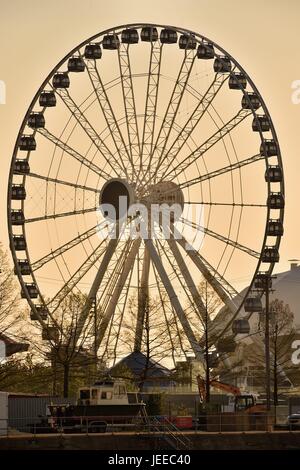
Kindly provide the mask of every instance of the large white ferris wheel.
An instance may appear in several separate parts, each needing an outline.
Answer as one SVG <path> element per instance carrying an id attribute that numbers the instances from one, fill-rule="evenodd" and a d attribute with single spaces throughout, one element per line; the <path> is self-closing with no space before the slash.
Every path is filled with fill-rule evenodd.
<path id="1" fill-rule="evenodd" d="M 204 358 L 201 343 L 206 307 L 198 287 L 204 279 L 217 295 L 227 312 L 221 323 L 216 316 L 209 319 L 210 328 L 215 329 L 214 342 L 216 347 L 228 336 L 249 332 L 248 316 L 261 309 L 260 298 L 263 292 L 263 278 L 270 275 L 279 257 L 278 249 L 283 230 L 284 193 L 283 172 L 280 151 L 272 120 L 261 96 L 247 73 L 232 56 L 212 41 L 197 33 L 180 28 L 160 25 L 134 24 L 116 27 L 93 36 L 78 46 L 59 62 L 39 88 L 25 116 L 18 135 L 12 159 L 8 192 L 8 222 L 11 251 L 22 291 L 31 308 L 31 320 L 40 322 L 44 331 L 59 328 L 56 318 L 61 303 L 71 293 L 82 292 L 86 295 L 74 341 L 78 340 L 95 302 L 100 311 L 95 343 L 99 353 L 114 360 L 125 352 L 119 344 L 130 298 L 138 298 L 133 350 L 140 351 L 148 298 L 161 300 L 161 315 L 177 356 L 190 349 L 198 359 Z M 150 229 L 147 237 L 125 235 L 150 219 L 138 210 L 112 221 L 105 210 L 98 210 L 101 203 L 116 206 L 119 196 L 127 196 L 129 208 L 141 203 L 148 209 L 154 204 L 168 206 L 176 202 L 182 210 L 168 223 L 168 237 L 159 218 L 154 234 Z M 251 281 L 246 295 L 238 295 L 236 283 L 237 276 Z M 243 305 L 247 316 L 239 317 Z M 178 329 L 167 329 L 171 321 Z M 118 226 L 113 237 L 111 231 L 113 225 Z M 179 343 L 175 341 L 177 334 L 183 338 Z"/>

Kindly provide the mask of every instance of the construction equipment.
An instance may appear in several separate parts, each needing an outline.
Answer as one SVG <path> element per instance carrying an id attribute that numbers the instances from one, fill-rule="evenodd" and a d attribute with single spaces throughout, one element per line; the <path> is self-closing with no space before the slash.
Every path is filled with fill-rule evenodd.
<path id="1" fill-rule="evenodd" d="M 242 394 L 240 388 L 232 385 L 221 382 L 217 380 L 210 380 L 209 384 L 210 386 L 226 392 L 234 396 L 234 401 L 230 400 L 229 405 L 225 407 L 224 411 L 228 412 L 232 412 L 232 411 L 240 413 L 243 412 L 251 414 L 256 413 L 266 412 L 266 407 L 262 404 L 256 403 L 256 396 L 249 394 Z M 201 402 L 205 402 L 206 394 L 206 383 L 204 379 L 199 375 L 197 377 L 198 388 Z"/>

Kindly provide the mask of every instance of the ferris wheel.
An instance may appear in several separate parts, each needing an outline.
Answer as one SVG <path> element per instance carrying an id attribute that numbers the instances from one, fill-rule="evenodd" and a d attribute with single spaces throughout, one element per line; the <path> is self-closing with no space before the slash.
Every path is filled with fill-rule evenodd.
<path id="1" fill-rule="evenodd" d="M 133 350 L 141 351 L 146 306 L 149 298 L 158 299 L 160 312 L 176 358 L 189 349 L 198 359 L 203 360 L 201 341 L 207 308 L 198 285 L 204 280 L 222 303 L 226 315 L 213 314 L 208 321 L 215 333 L 214 344 L 219 346 L 226 338 L 249 332 L 248 316 L 261 310 L 262 280 L 271 273 L 279 257 L 279 244 L 283 232 L 284 192 L 283 171 L 279 145 L 271 118 L 263 99 L 247 73 L 229 53 L 206 37 L 183 28 L 146 24 L 132 24 L 112 28 L 89 38 L 66 55 L 48 75 L 32 100 L 19 131 L 12 158 L 8 189 L 8 224 L 11 250 L 23 297 L 27 299 L 31 309 L 31 320 L 39 322 L 45 332 L 55 331 L 60 305 L 69 293 L 82 292 L 85 296 L 75 340 L 79 339 L 94 302 L 100 312 L 95 342 L 100 354 L 114 361 L 126 353 L 120 341 L 130 299 L 137 298 Z M 149 225 L 149 220 L 137 206 L 142 205 L 147 209 L 163 205 L 163 212 L 174 203 L 181 209 L 168 223 L 167 237 L 160 218 L 148 236 L 130 236 L 138 233 L 142 223 Z M 133 208 L 131 215 L 121 216 L 117 209 L 117 201 L 122 196 L 128 199 L 126 210 Z M 113 219 L 106 210 L 99 209 L 102 205 L 109 205 L 117 210 Z M 244 280 L 250 287 L 240 296 L 238 285 Z M 243 306 L 247 315 L 240 315 Z"/>

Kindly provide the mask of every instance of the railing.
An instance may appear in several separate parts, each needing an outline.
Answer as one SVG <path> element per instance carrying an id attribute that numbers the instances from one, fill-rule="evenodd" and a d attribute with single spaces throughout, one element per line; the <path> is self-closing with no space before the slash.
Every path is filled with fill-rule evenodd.
<path id="1" fill-rule="evenodd" d="M 159 438 L 169 443 L 173 449 L 191 449 L 191 443 L 189 437 L 194 434 L 211 433 L 244 432 L 251 431 L 264 432 L 289 431 L 300 430 L 300 424 L 287 423 L 287 417 L 281 417 L 280 423 L 275 424 L 275 415 L 262 413 L 252 415 L 245 413 L 207 413 L 191 417 L 191 426 L 180 428 L 179 417 L 171 417 L 166 415 L 160 416 L 80 416 L 76 417 L 59 416 L 55 417 L 45 416 L 40 418 L 34 417 L 14 418 L 14 428 L 10 427 L 8 419 L 0 419 L 0 439 L 4 436 L 8 437 L 25 434 L 35 436 L 39 434 L 59 434 L 78 433 L 90 435 L 96 433 L 116 433 L 129 432 L 135 434 L 145 434 L 151 437 Z"/>
<path id="2" fill-rule="evenodd" d="M 156 433 L 160 435 L 160 438 L 164 440 L 168 444 L 171 449 L 182 450 L 192 450 L 192 443 L 190 439 L 177 427 L 165 416 L 153 416 L 148 418 L 148 434 Z"/>

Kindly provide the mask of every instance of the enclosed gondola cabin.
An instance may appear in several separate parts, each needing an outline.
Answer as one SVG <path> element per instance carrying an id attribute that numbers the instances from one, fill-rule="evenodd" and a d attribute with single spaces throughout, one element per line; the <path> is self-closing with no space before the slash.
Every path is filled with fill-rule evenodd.
<path id="1" fill-rule="evenodd" d="M 25 288 L 27 292 L 29 297 L 32 298 L 37 298 L 38 296 L 38 291 L 36 285 L 33 283 L 25 283 Z M 23 289 L 21 292 L 21 297 L 23 298 L 27 298 L 26 293 Z"/>
<path id="2" fill-rule="evenodd" d="M 39 320 L 38 314 L 40 316 L 43 321 L 47 320 L 48 314 L 46 307 L 43 305 L 36 305 L 35 307 L 35 311 L 31 309 L 30 318 L 32 321 L 36 321 Z"/>
<path id="3" fill-rule="evenodd" d="M 251 313 L 258 312 L 262 312 L 262 303 L 260 297 L 247 297 L 244 302 L 244 308 L 245 312 Z"/>
<path id="4" fill-rule="evenodd" d="M 228 84 L 230 89 L 238 89 L 236 90 L 245 89 L 247 86 L 247 80 L 244 74 L 242 73 L 235 73 L 230 75 Z"/>
<path id="5" fill-rule="evenodd" d="M 244 318 L 245 319 L 235 319 L 232 324 L 232 330 L 235 335 L 240 334 L 249 334 L 250 332 L 250 325 L 248 320 Z"/>
<path id="6" fill-rule="evenodd" d="M 93 43 L 86 45 L 84 52 L 84 57 L 87 59 L 95 59 L 93 60 L 101 59 L 102 55 L 102 51 L 100 45 L 97 43 Z"/>
<path id="7" fill-rule="evenodd" d="M 67 64 L 68 72 L 73 72 L 77 73 L 84 72 L 85 68 L 85 63 L 82 57 L 70 57 L 68 61 L 68 66 Z"/>
<path id="8" fill-rule="evenodd" d="M 51 90 L 52 91 L 43 91 L 40 96 L 39 99 L 39 103 L 41 107 L 55 107 L 56 105 L 56 99 L 55 92 Z"/>
<path id="9" fill-rule="evenodd" d="M 281 192 L 271 192 L 267 199 L 267 206 L 271 209 L 283 209 L 285 204 L 284 197 Z"/>
<path id="10" fill-rule="evenodd" d="M 217 352 L 215 351 L 208 353 L 208 364 L 209 368 L 216 368 L 218 366 L 219 362 L 219 356 Z"/>
<path id="11" fill-rule="evenodd" d="M 206 60 L 213 59 L 215 55 L 214 47 L 213 44 L 203 42 L 198 46 L 197 53 L 197 58 Z"/>
<path id="12" fill-rule="evenodd" d="M 255 116 L 252 122 L 252 130 L 255 132 L 266 132 L 270 130 L 270 122 L 267 116 L 263 115 L 259 115 Z"/>
<path id="13" fill-rule="evenodd" d="M 268 221 L 267 230 L 267 235 L 270 236 L 282 236 L 284 232 L 283 224 L 281 220 L 277 219 L 273 219 L 275 220 L 270 220 Z"/>
<path id="14" fill-rule="evenodd" d="M 14 249 L 17 251 L 21 251 L 25 250 L 27 245 L 26 246 L 26 241 L 24 236 L 22 235 L 14 235 L 13 238 Z"/>
<path id="15" fill-rule="evenodd" d="M 129 44 L 137 44 L 139 41 L 139 37 L 138 32 L 136 29 L 130 28 L 131 29 L 126 29 L 122 31 L 121 35 L 121 39 L 122 43 Z"/>
<path id="16" fill-rule="evenodd" d="M 44 128 L 45 126 L 45 119 L 43 113 L 39 112 L 34 112 L 30 114 L 27 122 L 28 126 L 33 129 Z"/>
<path id="17" fill-rule="evenodd" d="M 120 41 L 118 35 L 116 34 L 109 34 L 104 36 L 102 44 L 103 49 L 110 50 L 116 50 L 118 49 L 120 45 Z"/>
<path id="18" fill-rule="evenodd" d="M 281 167 L 277 165 L 272 165 L 274 166 L 270 166 L 266 169 L 265 176 L 265 181 L 274 183 L 275 182 L 282 182 L 283 178 L 283 174 L 282 169 Z"/>
<path id="19" fill-rule="evenodd" d="M 16 159 L 14 163 L 14 174 L 29 174 L 30 172 L 30 167 L 28 161 L 23 159 Z"/>
<path id="20" fill-rule="evenodd" d="M 25 187 L 21 184 L 13 184 L 11 190 L 11 199 L 14 200 L 25 200 L 26 198 L 26 192 Z"/>
<path id="21" fill-rule="evenodd" d="M 228 73 L 231 71 L 232 65 L 230 60 L 229 57 L 225 56 L 221 56 L 223 57 L 217 57 L 214 62 L 213 69 L 214 67 L 214 72 L 219 73 Z"/>
<path id="22" fill-rule="evenodd" d="M 20 137 L 19 146 L 19 150 L 24 151 L 32 151 L 36 150 L 36 144 L 35 137 L 32 135 L 23 135 Z"/>
<path id="23" fill-rule="evenodd" d="M 141 41 L 149 42 L 153 42 L 158 40 L 158 33 L 157 28 L 149 26 L 147 27 L 143 27 L 141 31 Z"/>
<path id="24" fill-rule="evenodd" d="M 15 210 L 17 209 L 11 211 L 11 224 L 21 226 L 19 225 L 24 225 L 25 221 L 25 218 L 23 210 L 19 209 Z"/>
<path id="25" fill-rule="evenodd" d="M 70 84 L 70 80 L 67 72 L 58 72 L 53 76 L 52 83 L 53 87 L 56 88 L 60 88 L 64 89 L 65 88 L 69 88 Z"/>
<path id="26" fill-rule="evenodd" d="M 279 252 L 277 248 L 275 247 L 265 247 L 262 254 L 262 262 L 270 263 L 274 263 L 279 262 Z"/>
<path id="27" fill-rule="evenodd" d="M 59 332 L 57 328 L 55 327 L 49 327 L 51 326 L 42 329 L 42 340 L 53 341 L 57 341 L 59 337 Z"/>
<path id="28" fill-rule="evenodd" d="M 266 290 L 267 287 L 272 288 L 272 280 L 271 276 L 265 273 L 258 273 L 255 278 L 254 283 L 254 288 L 260 290 Z"/>
<path id="29" fill-rule="evenodd" d="M 184 34 L 180 36 L 179 41 L 179 48 L 182 49 L 188 50 L 192 50 L 196 49 L 197 43 L 194 35 L 192 35 Z"/>
<path id="30" fill-rule="evenodd" d="M 17 260 L 18 268 L 21 274 L 26 276 L 31 274 L 31 267 L 28 261 L 29 260 Z M 14 271 L 16 275 L 17 273 L 17 269 L 15 267 Z"/>
<path id="31" fill-rule="evenodd" d="M 259 97 L 256 93 L 247 93 L 242 97 L 242 101 L 241 104 L 243 109 L 252 109 L 257 110 L 261 105 Z"/>
<path id="32" fill-rule="evenodd" d="M 276 141 L 272 140 L 274 139 L 270 139 L 268 140 L 266 139 L 261 143 L 260 150 L 261 155 L 268 157 L 275 156 L 277 156 L 278 152 L 278 147 Z"/>
<path id="33" fill-rule="evenodd" d="M 163 29 L 162 28 L 160 35 L 160 40 L 162 44 L 173 44 L 177 43 L 177 34 L 176 30 L 167 28 Z"/>
<path id="34" fill-rule="evenodd" d="M 229 337 L 226 337 L 219 340 L 217 344 L 217 349 L 218 353 L 223 354 L 228 353 L 232 353 L 234 352 L 236 348 L 236 344 L 233 336 Z"/>

